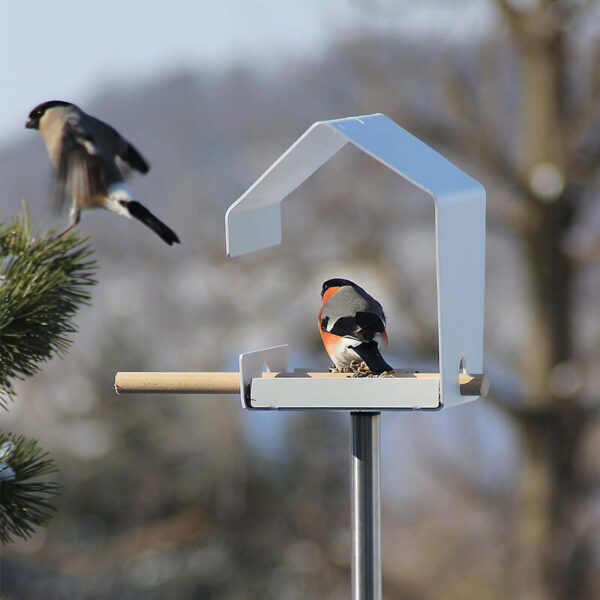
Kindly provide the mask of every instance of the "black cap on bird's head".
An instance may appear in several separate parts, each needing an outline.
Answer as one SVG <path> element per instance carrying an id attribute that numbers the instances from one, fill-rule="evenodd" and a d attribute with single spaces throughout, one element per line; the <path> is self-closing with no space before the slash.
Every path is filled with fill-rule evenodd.
<path id="1" fill-rule="evenodd" d="M 47 110 L 56 107 L 61 107 L 72 106 L 72 104 L 68 102 L 57 100 L 51 100 L 38 105 L 29 113 L 27 121 L 25 125 L 26 128 L 34 129 L 38 129 L 40 120 L 43 117 Z"/>
<path id="2" fill-rule="evenodd" d="M 321 293 L 321 298 L 329 288 L 334 287 L 350 286 L 356 288 L 358 288 L 357 284 L 349 280 L 341 278 L 335 278 L 327 280 L 323 283 Z"/>

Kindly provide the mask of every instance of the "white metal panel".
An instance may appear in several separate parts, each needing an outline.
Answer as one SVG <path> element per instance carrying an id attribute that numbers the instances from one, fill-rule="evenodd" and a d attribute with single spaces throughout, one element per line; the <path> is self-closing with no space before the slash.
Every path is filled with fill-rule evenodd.
<path id="1" fill-rule="evenodd" d="M 461 396 L 458 381 L 460 359 L 464 359 L 470 373 L 482 371 L 485 238 L 485 191 L 482 185 L 434 150 L 381 113 L 316 123 L 266 171 L 248 191 L 229 208 L 226 215 L 227 249 L 230 257 L 279 243 L 281 239 L 281 226 L 279 206 L 284 197 L 299 185 L 347 142 L 352 143 L 428 193 L 435 200 L 439 351 L 442 402 L 448 407 L 478 398 Z"/>
<path id="2" fill-rule="evenodd" d="M 280 204 L 283 199 L 304 181 L 325 162 L 345 145 L 346 140 L 339 136 L 331 134 L 330 130 L 320 127 L 321 123 L 316 123 L 300 138 L 226 211 L 226 250 L 229 257 L 237 256 L 281 243 L 281 227 Z"/>
<path id="3" fill-rule="evenodd" d="M 235 256 L 259 250 L 263 248 L 277 245 L 281 243 L 281 205 L 278 203 L 261 207 L 257 210 L 236 211 L 228 215 L 228 222 L 226 240 L 228 256 Z"/>
<path id="4" fill-rule="evenodd" d="M 481 184 L 461 170 L 440 154 L 385 115 L 378 112 L 378 114 L 320 122 L 344 136 L 348 141 L 433 196 L 438 196 L 444 193 L 467 190 L 474 188 L 482 189 Z"/>
<path id="5" fill-rule="evenodd" d="M 439 358 L 441 379 L 442 401 L 445 406 L 455 406 L 478 399 L 478 397 L 461 396 L 458 379 L 460 362 L 464 357 L 467 373 L 483 373 L 484 270 L 485 266 L 485 191 L 474 190 L 468 193 L 438 196 L 436 213 L 437 279 L 438 301 Z"/>
<path id="6" fill-rule="evenodd" d="M 406 409 L 435 409 L 440 408 L 439 379 L 379 378 L 357 378 L 327 379 L 286 377 L 269 379 L 252 379 L 249 404 L 251 408 L 372 411 Z"/>
<path id="7" fill-rule="evenodd" d="M 279 372 L 285 372 L 289 371 L 289 348 L 288 344 L 241 354 L 239 358 L 240 376 L 240 391 L 242 407 L 247 408 L 251 407 L 248 402 L 249 398 L 250 388 L 252 379 L 256 378 L 260 378 L 264 368 L 266 365 L 268 371 Z"/>

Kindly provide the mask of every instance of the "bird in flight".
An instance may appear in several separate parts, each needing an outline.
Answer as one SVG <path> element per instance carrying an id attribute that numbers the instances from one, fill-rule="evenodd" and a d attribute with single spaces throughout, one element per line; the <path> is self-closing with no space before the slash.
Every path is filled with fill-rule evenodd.
<path id="1" fill-rule="evenodd" d="M 68 229 L 79 223 L 82 209 L 104 208 L 122 216 L 137 219 L 156 233 L 169 245 L 180 242 L 176 233 L 160 220 L 138 201 L 125 181 L 125 176 L 131 168 L 143 174 L 149 172 L 149 165 L 133 145 L 126 140 L 111 126 L 87 114 L 74 104 L 56 99 L 38 105 L 29 114 L 25 128 L 40 130 L 51 160 L 57 171 L 55 189 L 56 201 L 62 206 L 69 195 L 73 196 Z M 124 166 L 117 165 L 117 157 L 121 160 Z"/>

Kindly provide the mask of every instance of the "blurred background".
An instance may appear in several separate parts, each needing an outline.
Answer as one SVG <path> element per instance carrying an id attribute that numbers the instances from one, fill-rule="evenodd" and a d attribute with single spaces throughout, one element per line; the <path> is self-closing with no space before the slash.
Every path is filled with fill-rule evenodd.
<path id="1" fill-rule="evenodd" d="M 20 3 L 1 0 L 0 192 L 2 216 L 20 212 L 23 198 L 39 227 L 64 227 L 68 217 L 51 212 L 51 166 L 40 135 L 23 128 L 28 112 L 41 101 L 64 98 L 117 128 L 152 164 L 151 172 L 130 183 L 141 200 L 180 235 L 182 246 L 168 247 L 143 226 L 103 211 L 86 211 L 79 229 L 91 237 L 100 269 L 92 305 L 78 314 L 79 331 L 68 354 L 19 387 L 17 401 L 1 414 L 2 428 L 36 438 L 57 462 L 62 490 L 55 519 L 31 539 L 3 548 L 1 591 L 13 599 L 343 599 L 350 595 L 349 415 L 242 412 L 236 396 L 115 396 L 113 382 L 116 371 L 236 370 L 238 353 L 283 343 L 292 345 L 292 367 L 329 367 L 316 326 L 321 282 L 336 275 L 357 281 L 382 302 L 388 315 L 390 346 L 386 358 L 397 367 L 432 369 L 437 361 L 433 212 L 430 200 L 360 152 L 346 147 L 283 202 L 283 245 L 241 258 L 225 259 L 224 212 L 270 164 L 316 120 L 383 112 L 480 180 L 489 192 L 484 370 L 493 380 L 489 399 L 438 413 L 386 414 L 382 417 L 383 593 L 385 598 L 574 600 L 600 598 L 600 201 L 600 3 L 586 0 L 385 0 L 169 2 L 157 8 L 149 2 L 82 2 Z"/>

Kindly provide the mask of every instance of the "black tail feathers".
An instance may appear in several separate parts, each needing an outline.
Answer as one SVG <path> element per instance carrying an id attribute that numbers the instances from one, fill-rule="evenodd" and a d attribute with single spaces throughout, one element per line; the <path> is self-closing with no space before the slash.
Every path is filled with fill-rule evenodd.
<path id="1" fill-rule="evenodd" d="M 175 232 L 157 218 L 145 207 L 137 201 L 133 200 L 127 202 L 126 206 L 131 215 L 140 221 L 160 236 L 167 244 L 180 243 L 179 239 Z"/>
<path id="2" fill-rule="evenodd" d="M 393 369 L 383 358 L 379 350 L 376 342 L 372 341 L 373 342 L 364 342 L 352 348 L 368 366 L 372 373 L 377 374 L 386 371 L 392 371 Z"/>

